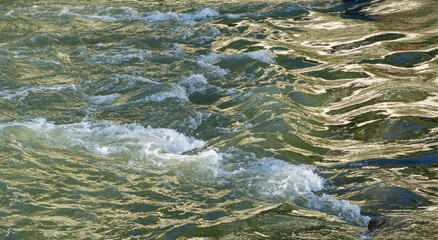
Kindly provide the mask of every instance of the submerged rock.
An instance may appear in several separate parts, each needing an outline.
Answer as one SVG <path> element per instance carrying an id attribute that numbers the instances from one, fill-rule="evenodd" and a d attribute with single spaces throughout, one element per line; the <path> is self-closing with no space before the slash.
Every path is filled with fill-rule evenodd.
<path id="1" fill-rule="evenodd" d="M 388 221 L 389 220 L 385 217 L 375 217 L 377 218 L 372 218 L 369 222 L 368 226 L 368 230 L 371 232 L 373 232 L 377 230 L 382 228 Z"/>

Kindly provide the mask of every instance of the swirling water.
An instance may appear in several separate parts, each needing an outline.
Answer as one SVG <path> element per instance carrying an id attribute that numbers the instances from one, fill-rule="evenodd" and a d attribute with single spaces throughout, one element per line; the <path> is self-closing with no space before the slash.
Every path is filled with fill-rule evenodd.
<path id="1" fill-rule="evenodd" d="M 438 86 L 437 70 L 438 38 L 438 2 L 434 0 L 338 1 L 230 1 L 49 1 L 0 2 L 0 239 L 355 239 L 360 238 L 431 239 L 437 235 L 438 204 Z M 367 232 L 366 226 L 370 218 L 382 215 L 393 220 L 377 234 Z"/>

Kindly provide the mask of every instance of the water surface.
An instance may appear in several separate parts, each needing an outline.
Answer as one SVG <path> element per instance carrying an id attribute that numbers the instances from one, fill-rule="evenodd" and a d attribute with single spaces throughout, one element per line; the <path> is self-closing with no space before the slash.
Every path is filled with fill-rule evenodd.
<path id="1" fill-rule="evenodd" d="M 438 1 L 255 1 L 52 1 L 0 2 L 0 239 L 344 239 L 372 238 L 415 239 L 430 239 L 437 235 L 438 103 L 437 71 L 438 33 Z M 370 218 L 384 215 L 393 221 L 378 234 L 369 233 L 366 228 Z"/>

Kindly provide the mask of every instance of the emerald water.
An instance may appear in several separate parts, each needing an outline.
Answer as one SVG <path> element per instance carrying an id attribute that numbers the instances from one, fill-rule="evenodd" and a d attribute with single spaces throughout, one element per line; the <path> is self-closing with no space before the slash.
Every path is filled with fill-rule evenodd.
<path id="1" fill-rule="evenodd" d="M 142 1 L 0 1 L 0 239 L 411 239 L 433 239 L 438 233 L 438 0 L 327 1 L 233 0 L 185 1 L 146 0 Z M 391 221 L 376 232 L 368 232 L 369 219 L 383 215 Z"/>

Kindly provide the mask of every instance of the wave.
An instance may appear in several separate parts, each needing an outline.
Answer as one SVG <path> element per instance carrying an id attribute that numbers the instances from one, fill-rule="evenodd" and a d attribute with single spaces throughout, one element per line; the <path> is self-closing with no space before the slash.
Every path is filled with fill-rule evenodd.
<path id="1" fill-rule="evenodd" d="M 259 198 L 286 201 L 291 201 L 309 208 L 316 209 L 334 214 L 342 219 L 362 225 L 368 224 L 369 218 L 361 215 L 359 207 L 344 200 L 337 200 L 325 194 L 320 194 L 325 188 L 325 180 L 315 172 L 315 168 L 304 165 L 297 165 L 273 158 L 258 158 L 251 154 L 232 149 L 221 152 L 217 149 L 208 147 L 208 143 L 190 136 L 187 136 L 172 129 L 145 127 L 139 124 L 122 124 L 106 121 L 100 122 L 92 120 L 85 120 L 78 123 L 57 125 L 42 118 L 37 118 L 30 121 L 6 123 L 0 124 L 0 132 L 2 142 L 8 142 L 18 148 L 27 149 L 46 147 L 73 148 L 112 159 L 122 159 L 127 166 L 132 165 L 148 168 L 158 168 L 165 171 L 174 167 L 180 168 L 181 177 L 189 180 L 196 184 L 208 184 L 219 188 L 225 185 L 250 196 Z M 186 168 L 187 163 L 192 167 Z"/>
<path id="2" fill-rule="evenodd" d="M 211 8 L 204 8 L 204 9 L 196 11 L 192 13 L 179 13 L 171 12 L 163 13 L 158 11 L 152 14 L 144 19 L 150 22 L 172 21 L 176 21 L 197 20 L 201 20 L 209 18 L 218 16 L 219 14 L 217 11 Z"/>
<path id="3" fill-rule="evenodd" d="M 120 8 L 109 7 L 105 8 L 101 7 L 94 7 L 90 8 L 82 7 L 63 7 L 58 14 L 58 17 L 75 17 L 87 19 L 95 21 L 116 21 L 114 22 L 123 21 L 143 21 L 152 22 L 175 21 L 189 21 L 187 20 L 198 21 L 218 16 L 219 12 L 212 8 L 204 8 L 196 11 L 181 13 L 169 11 L 170 12 L 162 12 L 158 11 L 147 13 L 149 12 L 140 12 L 130 7 L 118 7 Z"/>

